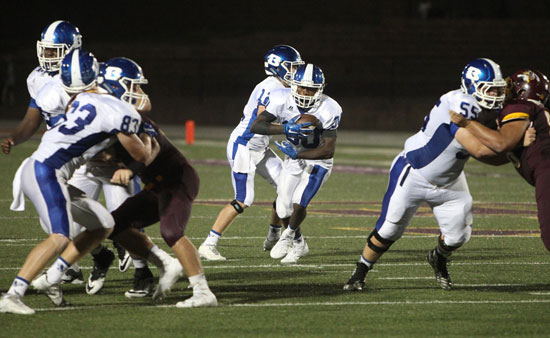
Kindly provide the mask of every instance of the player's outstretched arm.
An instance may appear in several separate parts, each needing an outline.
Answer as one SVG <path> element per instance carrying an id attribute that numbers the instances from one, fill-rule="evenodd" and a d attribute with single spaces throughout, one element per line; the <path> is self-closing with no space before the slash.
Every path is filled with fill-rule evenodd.
<path id="1" fill-rule="evenodd" d="M 478 139 L 470 133 L 468 129 L 460 128 L 456 131 L 455 136 L 456 140 L 467 150 L 469 154 L 478 160 L 484 163 L 492 165 L 501 165 L 509 162 L 504 153 L 499 154 L 495 152 L 486 146 Z"/>
<path id="2" fill-rule="evenodd" d="M 146 163 L 149 158 L 150 158 L 152 150 L 152 145 L 150 137 L 143 137 L 144 142 L 135 134 L 128 134 L 121 132 L 116 134 L 118 139 L 122 145 L 128 152 L 137 162 Z"/>
<path id="3" fill-rule="evenodd" d="M 28 140 L 37 131 L 40 126 L 42 119 L 39 109 L 32 107 L 28 107 L 27 111 L 24 118 L 19 124 L 16 129 L 12 132 L 10 136 L 2 140 L 1 144 L 2 150 L 5 154 L 9 154 L 11 152 L 11 148 L 16 145 L 24 142 Z"/>
<path id="4" fill-rule="evenodd" d="M 525 132 L 529 125 L 529 120 L 521 120 L 509 122 L 505 124 L 498 130 L 493 130 L 484 126 L 480 122 L 468 120 L 465 117 L 453 111 L 450 111 L 451 121 L 461 127 L 465 128 L 485 145 L 497 153 L 504 153 L 515 149 L 523 138 Z"/>

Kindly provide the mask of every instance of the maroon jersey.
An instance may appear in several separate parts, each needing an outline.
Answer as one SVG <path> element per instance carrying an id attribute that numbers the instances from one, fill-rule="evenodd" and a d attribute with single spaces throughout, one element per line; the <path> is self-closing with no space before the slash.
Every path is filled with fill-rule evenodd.
<path id="1" fill-rule="evenodd" d="M 543 106 L 532 101 L 520 100 L 513 100 L 504 106 L 499 116 L 499 123 L 502 125 L 509 122 L 521 120 L 528 120 L 532 122 L 536 132 L 536 138 L 534 143 L 528 147 L 519 147 L 512 152 L 511 159 L 520 175 L 531 185 L 535 186 L 535 169 L 541 165 L 550 166 L 550 132 L 549 121 L 550 115 L 545 110 Z"/>
<path id="2" fill-rule="evenodd" d="M 153 121 L 143 115 L 143 121 L 152 125 L 157 133 L 155 137 L 160 147 L 159 153 L 153 162 L 148 167 L 138 166 L 139 170 L 133 172 L 141 178 L 145 186 L 142 191 L 126 200 L 119 208 L 111 213 L 115 221 L 115 227 L 111 236 L 115 236 L 123 230 L 131 226 L 141 228 L 160 222 L 160 228 L 161 234 L 166 243 L 171 247 L 182 237 L 191 214 L 192 203 L 198 193 L 199 187 L 199 178 L 196 172 L 183 155 L 169 140 Z M 136 161 L 129 161 L 131 157 L 124 162 L 130 166 Z"/>
<path id="3" fill-rule="evenodd" d="M 139 175 L 145 185 L 146 188 L 158 187 L 169 185 L 181 181 L 185 170 L 193 170 L 187 159 L 184 156 L 171 142 L 152 120 L 144 116 L 143 117 L 144 121 L 151 124 L 157 132 L 156 139 L 160 147 L 160 151 L 154 161 L 142 171 Z"/>

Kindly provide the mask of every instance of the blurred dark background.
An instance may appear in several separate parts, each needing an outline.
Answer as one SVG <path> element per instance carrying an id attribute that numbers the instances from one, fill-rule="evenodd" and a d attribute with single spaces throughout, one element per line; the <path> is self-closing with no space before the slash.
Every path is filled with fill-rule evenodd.
<path id="1" fill-rule="evenodd" d="M 154 118 L 157 122 L 179 124 L 191 119 L 204 126 L 220 125 L 235 126 L 241 117 L 242 109 L 255 85 L 264 78 L 263 55 L 275 44 L 289 44 L 299 50 L 304 60 L 320 66 L 325 73 L 328 84 L 324 92 L 340 102 L 344 112 L 341 128 L 361 130 L 386 130 L 413 131 L 418 129 L 424 116 L 443 93 L 459 88 L 461 71 L 468 62 L 477 57 L 488 57 L 499 63 L 505 76 L 522 67 L 532 67 L 550 75 L 550 1 L 537 0 L 525 1 L 453 1 L 449 0 L 429 1 L 400 0 L 396 1 L 283 1 L 267 3 L 263 1 L 204 1 L 199 4 L 183 0 L 176 4 L 161 1 L 151 2 L 3 2 L 0 9 L 0 76 L 6 78 L 8 72 L 14 80 L 0 107 L 0 119 L 22 119 L 29 101 L 25 79 L 37 64 L 36 42 L 45 26 L 58 19 L 68 20 L 79 28 L 83 37 L 84 48 L 94 53 L 100 61 L 117 56 L 131 57 L 141 65 L 150 84 L 145 87 L 153 102 Z"/>

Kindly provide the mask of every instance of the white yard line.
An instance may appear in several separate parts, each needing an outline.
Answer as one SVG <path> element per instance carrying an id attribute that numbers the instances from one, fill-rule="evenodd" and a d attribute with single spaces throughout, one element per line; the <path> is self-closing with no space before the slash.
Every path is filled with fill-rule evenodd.
<path id="1" fill-rule="evenodd" d="M 505 305 L 514 304 L 518 305 L 525 304 L 550 303 L 550 299 L 527 299 L 523 300 L 455 300 L 439 301 L 435 300 L 417 301 L 367 301 L 363 302 L 359 301 L 341 302 L 301 302 L 291 303 L 252 303 L 230 304 L 225 305 L 220 303 L 218 307 L 296 307 L 312 307 L 335 306 L 358 306 L 365 305 L 369 306 L 380 305 L 386 306 L 429 305 L 461 305 L 465 304 L 476 305 Z M 77 307 L 51 308 L 38 308 L 33 310 L 39 312 L 67 311 L 84 310 L 97 310 L 98 306 L 79 306 Z M 119 308 L 128 307 L 134 307 L 137 305 L 129 304 L 105 305 L 103 303 L 102 308 L 109 307 L 115 307 Z M 139 306 L 149 308 L 176 308 L 175 304 L 173 305 L 161 305 Z"/>
<path id="2" fill-rule="evenodd" d="M 230 259 L 221 264 L 218 262 L 203 262 L 203 268 L 207 269 L 278 269 L 283 268 L 306 269 L 343 268 L 354 267 L 355 264 L 297 264 L 292 265 L 274 264 L 241 265 L 227 265 L 223 263 L 242 261 L 240 260 L 232 260 Z M 491 265 L 549 265 L 550 263 L 545 261 L 541 262 L 515 262 L 504 261 L 500 262 L 453 262 L 453 266 L 468 266 Z M 424 262 L 420 262 L 416 263 L 377 263 L 375 268 L 403 266 L 429 266 Z M 0 267 L 0 270 L 18 270 L 22 267 Z M 91 270 L 92 266 L 81 266 L 82 269 L 87 270 Z M 423 277 L 401 277 L 404 279 L 425 278 Z M 400 279 L 397 277 L 387 277 L 386 279 Z M 112 266 L 110 269 L 118 270 L 118 267 Z M 156 269 L 156 266 L 150 266 L 151 269 Z M 377 272 L 377 270 L 375 269 L 370 272 Z"/>

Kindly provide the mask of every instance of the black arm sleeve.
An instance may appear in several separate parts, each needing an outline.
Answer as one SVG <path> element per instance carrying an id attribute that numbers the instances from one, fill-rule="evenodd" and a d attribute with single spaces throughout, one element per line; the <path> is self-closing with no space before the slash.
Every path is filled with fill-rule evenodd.
<path id="1" fill-rule="evenodd" d="M 323 137 L 330 138 L 336 138 L 337 136 L 337 131 L 335 130 L 323 130 L 322 135 Z"/>
<path id="2" fill-rule="evenodd" d="M 252 133 L 266 135 L 276 134 L 278 133 L 272 131 L 272 126 L 271 122 L 275 121 L 276 117 L 272 114 L 266 111 L 263 111 L 252 124 L 250 130 Z"/>

